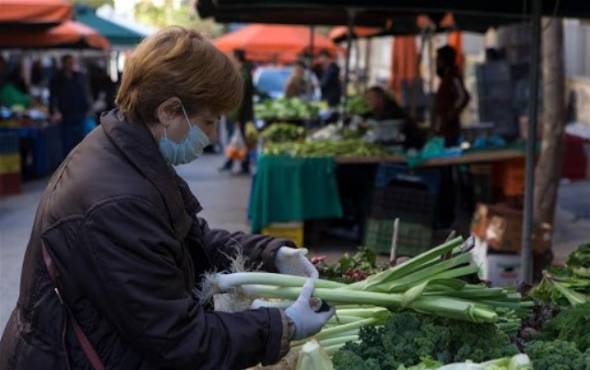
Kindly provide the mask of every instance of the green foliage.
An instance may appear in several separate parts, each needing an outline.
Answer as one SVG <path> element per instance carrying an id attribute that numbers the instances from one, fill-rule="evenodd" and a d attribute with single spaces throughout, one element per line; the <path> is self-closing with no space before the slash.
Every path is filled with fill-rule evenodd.
<path id="1" fill-rule="evenodd" d="M 426 358 L 443 363 L 461 362 L 467 360 L 478 362 L 515 355 L 518 351 L 515 346 L 510 343 L 510 339 L 493 325 L 487 324 L 477 324 L 447 319 L 431 317 L 410 312 L 403 312 L 393 315 L 385 322 L 384 326 L 379 328 L 371 327 L 361 329 L 359 343 L 349 343 L 333 356 L 335 369 L 352 369 L 347 364 L 367 364 L 371 361 L 376 361 L 380 369 L 387 370 L 395 370 L 402 366 L 412 366 L 419 363 Z"/>
<path id="2" fill-rule="evenodd" d="M 590 354 L 582 352 L 572 343 L 560 340 L 553 341 L 533 341 L 526 346 L 525 351 L 531 359 L 535 370 L 590 370 Z"/>
<path id="3" fill-rule="evenodd" d="M 164 0 L 160 6 L 155 5 L 152 1 L 144 0 L 138 3 L 135 7 L 135 14 L 138 21 L 159 28 L 174 25 L 182 26 L 196 30 L 211 38 L 221 35 L 223 27 L 210 20 L 204 20 L 199 17 L 194 8 L 192 1 L 184 0 L 178 4 L 173 0 Z"/>
<path id="4" fill-rule="evenodd" d="M 590 303 L 586 303 L 563 311 L 552 320 L 544 327 L 541 338 L 545 340 L 553 340 L 557 339 L 574 343 L 580 351 L 587 351 L 590 347 Z"/>
<path id="5" fill-rule="evenodd" d="M 544 277 L 541 283 L 532 290 L 530 295 L 536 299 L 546 302 L 551 302 L 559 304 L 563 306 L 570 305 L 574 306 L 588 302 L 590 302 L 590 244 L 585 244 L 578 247 L 576 251 L 569 256 L 565 267 L 555 267 L 544 272 Z"/>
<path id="6" fill-rule="evenodd" d="M 356 95 L 349 98 L 348 97 L 347 104 L 347 111 L 352 114 L 364 115 L 370 111 L 365 99 L 362 95 Z"/>
<path id="7" fill-rule="evenodd" d="M 270 121 L 273 120 L 305 120 L 317 118 L 320 110 L 320 103 L 310 102 L 306 102 L 298 98 L 282 98 L 274 100 L 266 100 L 255 105 L 255 114 L 258 119 Z"/>
<path id="8" fill-rule="evenodd" d="M 293 124 L 285 123 L 273 123 L 272 125 L 264 130 L 261 136 L 265 141 L 265 143 L 282 143 L 287 142 L 298 141 L 304 139 L 305 135 L 305 128 Z"/>

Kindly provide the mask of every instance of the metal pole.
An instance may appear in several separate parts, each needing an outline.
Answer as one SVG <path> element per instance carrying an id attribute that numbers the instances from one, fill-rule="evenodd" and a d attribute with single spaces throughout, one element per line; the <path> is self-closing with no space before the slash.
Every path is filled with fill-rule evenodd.
<path id="1" fill-rule="evenodd" d="M 522 276 L 523 282 L 527 284 L 531 284 L 533 280 L 532 247 L 533 221 L 534 195 L 534 182 L 538 116 L 540 65 L 541 27 L 541 16 L 542 0 L 533 0 L 532 5 L 533 14 L 531 19 L 532 27 L 531 39 L 530 80 L 530 90 L 529 117 L 526 148 L 526 173 L 525 196 L 523 219 L 522 249 L 521 254 Z"/>
<path id="2" fill-rule="evenodd" d="M 355 10 L 352 9 L 348 9 L 348 14 L 347 45 L 346 49 L 345 70 L 345 74 L 343 90 L 343 96 L 341 108 L 341 122 L 344 123 L 347 113 L 346 109 L 348 100 L 348 86 L 350 78 L 350 63 L 352 43 L 353 38 L 354 26 Z"/>

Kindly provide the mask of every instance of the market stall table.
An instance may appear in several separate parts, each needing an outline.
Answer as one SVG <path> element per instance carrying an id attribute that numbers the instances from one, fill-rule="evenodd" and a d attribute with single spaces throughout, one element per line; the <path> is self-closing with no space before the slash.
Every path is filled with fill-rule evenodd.
<path id="1" fill-rule="evenodd" d="M 26 178 L 37 178 L 49 175 L 62 161 L 64 157 L 62 150 L 61 135 L 61 131 L 59 125 L 51 124 L 43 124 L 45 125 L 19 127 L 17 128 L 0 128 L 0 132 L 14 132 L 18 133 L 20 140 L 20 149 L 22 157 L 23 176 Z"/>
<path id="2" fill-rule="evenodd" d="M 340 219 L 347 212 L 351 203 L 355 203 L 352 208 L 356 218 L 364 218 L 371 202 L 369 194 L 374 187 L 376 170 L 379 165 L 406 164 L 409 158 L 403 156 L 357 157 L 339 156 L 335 157 L 311 158 L 267 155 L 260 158 L 255 181 L 253 182 L 249 213 L 252 230 L 257 233 L 269 225 L 276 223 L 293 222 L 302 222 L 321 219 Z M 524 160 L 524 151 L 512 146 L 504 148 L 471 150 L 456 156 L 431 158 L 417 162 L 415 167 L 407 168 L 430 168 L 472 164 L 507 163 L 516 160 Z"/>
<path id="3" fill-rule="evenodd" d="M 466 164 L 488 162 L 494 162 L 525 157 L 525 153 L 521 150 L 517 149 L 502 149 L 498 150 L 483 150 L 465 153 L 459 156 L 427 159 L 419 163 L 417 167 L 426 167 L 445 166 Z M 399 155 L 397 156 L 371 157 L 352 157 L 342 156 L 334 158 L 337 164 L 367 164 L 390 163 L 407 163 L 407 157 Z"/>

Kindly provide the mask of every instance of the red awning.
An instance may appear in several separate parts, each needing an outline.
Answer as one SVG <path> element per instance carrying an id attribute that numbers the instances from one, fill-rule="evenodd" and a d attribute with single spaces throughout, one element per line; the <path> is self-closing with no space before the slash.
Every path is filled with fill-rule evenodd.
<path id="1" fill-rule="evenodd" d="M 295 61 L 301 53 L 309 50 L 311 32 L 309 28 L 300 26 L 268 25 L 261 25 L 257 24 L 248 26 L 231 33 L 222 36 L 214 41 L 215 46 L 221 50 L 228 53 L 238 49 L 244 50 L 249 60 L 264 62 L 276 62 L 287 63 Z M 333 42 L 319 33 L 314 33 L 314 53 L 318 53 L 322 50 L 328 50 L 333 53 L 337 53 L 338 49 Z"/>
<path id="2" fill-rule="evenodd" d="M 75 21 L 67 21 L 59 25 L 46 30 L 21 31 L 5 32 L 0 33 L 0 48 L 32 48 L 73 47 L 101 49 L 106 49 L 110 47 L 108 40 L 91 28 Z"/>
<path id="3" fill-rule="evenodd" d="M 67 0 L 0 0 L 0 25 L 44 25 L 49 26 L 56 25 L 70 19 L 72 15 L 72 6 Z"/>

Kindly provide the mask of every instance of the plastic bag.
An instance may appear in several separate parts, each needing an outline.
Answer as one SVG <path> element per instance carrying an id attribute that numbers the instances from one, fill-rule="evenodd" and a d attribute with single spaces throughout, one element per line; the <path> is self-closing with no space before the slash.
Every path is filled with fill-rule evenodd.
<path id="1" fill-rule="evenodd" d="M 225 150 L 225 154 L 228 159 L 237 160 L 244 160 L 248 154 L 248 150 L 243 137 L 241 130 L 237 127 L 236 127 L 228 145 L 227 145 Z"/>

